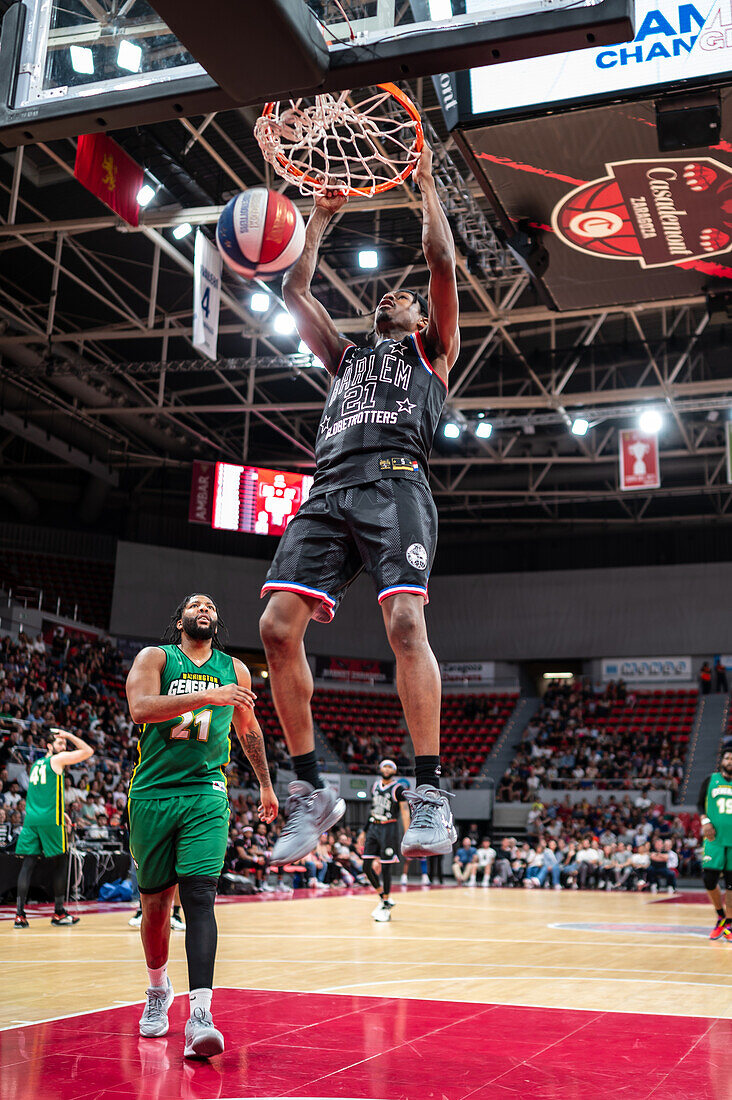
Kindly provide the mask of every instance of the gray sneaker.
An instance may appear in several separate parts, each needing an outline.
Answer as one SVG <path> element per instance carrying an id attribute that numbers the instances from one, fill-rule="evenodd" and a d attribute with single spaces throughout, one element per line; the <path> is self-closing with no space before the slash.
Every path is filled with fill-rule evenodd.
<path id="1" fill-rule="evenodd" d="M 222 1035 L 215 1027 L 212 1018 L 211 1013 L 202 1008 L 196 1008 L 186 1024 L 185 1029 L 185 1040 L 184 1057 L 204 1059 L 220 1054 L 224 1049 L 224 1040 Z"/>
<path id="2" fill-rule="evenodd" d="M 345 813 L 345 801 L 329 788 L 315 789 L 307 782 L 296 780 L 289 785 L 289 796 L 285 805 L 286 823 L 275 845 L 271 859 L 271 865 L 280 866 L 300 860 L 315 848 L 321 834 L 328 831 Z"/>
<path id="3" fill-rule="evenodd" d="M 442 855 L 450 852 L 457 839 L 457 834 L 448 800 L 453 794 L 428 785 L 421 785 L 416 791 L 406 790 L 404 796 L 409 805 L 411 816 L 410 824 L 403 837 L 401 845 L 401 852 L 405 859 L 424 858 L 434 855 Z"/>
<path id="4" fill-rule="evenodd" d="M 139 1034 L 144 1037 L 161 1037 L 166 1035 L 169 1029 L 168 1010 L 174 999 L 174 993 L 171 981 L 167 977 L 167 984 L 165 989 L 157 989 L 149 988 L 146 992 L 147 1001 L 142 1015 L 139 1022 Z"/>

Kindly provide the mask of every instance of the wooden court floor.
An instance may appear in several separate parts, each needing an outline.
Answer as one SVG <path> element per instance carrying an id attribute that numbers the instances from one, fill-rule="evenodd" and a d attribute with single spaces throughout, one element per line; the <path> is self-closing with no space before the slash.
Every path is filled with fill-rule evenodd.
<path id="1" fill-rule="evenodd" d="M 177 994 L 167 1038 L 140 1040 L 137 1024 L 146 983 L 138 932 L 126 925 L 131 909 L 84 913 L 76 928 L 52 929 L 47 914 L 31 918 L 31 929 L 16 933 L 10 920 L 0 918 L 0 1100 L 195 1100 L 296 1097 L 383 1100 L 595 1100 L 598 1095 L 629 1100 L 732 1100 L 732 943 L 708 941 L 711 907 L 630 895 L 542 891 L 413 888 L 395 891 L 396 907 L 390 924 L 372 922 L 373 894 L 349 892 L 266 901 L 226 900 L 217 907 L 219 946 L 213 1013 L 227 1043 L 224 1054 L 203 1066 L 182 1059 L 182 1032 L 187 1012 L 184 934 L 172 933 L 170 973 Z"/>
<path id="2" fill-rule="evenodd" d="M 370 918 L 375 896 L 361 893 L 296 900 L 216 905 L 219 933 L 216 984 L 229 987 L 402 997 L 629 1012 L 664 1013 L 732 1018 L 732 942 L 709 942 L 710 906 L 652 902 L 647 895 L 481 889 L 476 888 L 394 891 L 397 903 L 390 924 L 377 924 Z M 141 999 L 147 983 L 138 932 L 127 926 L 127 910 L 84 915 L 75 928 L 54 929 L 45 918 L 32 919 L 29 930 L 15 932 L 10 921 L 0 921 L 0 967 L 7 994 L 0 999 L 0 1028 Z M 172 933 L 170 975 L 177 992 L 187 989 L 183 933 Z"/>

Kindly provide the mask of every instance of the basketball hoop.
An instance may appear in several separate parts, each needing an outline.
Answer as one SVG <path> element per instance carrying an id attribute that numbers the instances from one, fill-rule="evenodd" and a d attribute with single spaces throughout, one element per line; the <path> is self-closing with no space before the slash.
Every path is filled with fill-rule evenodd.
<path id="1" fill-rule="evenodd" d="M 255 127 L 254 133 L 264 156 L 278 174 L 305 194 L 321 195 L 329 190 L 341 191 L 349 195 L 366 197 L 387 191 L 405 180 L 417 165 L 424 141 L 420 115 L 411 99 L 391 82 L 378 85 L 378 93 L 342 91 L 338 96 L 326 94 L 316 96 L 313 101 L 303 99 L 267 103 Z"/>

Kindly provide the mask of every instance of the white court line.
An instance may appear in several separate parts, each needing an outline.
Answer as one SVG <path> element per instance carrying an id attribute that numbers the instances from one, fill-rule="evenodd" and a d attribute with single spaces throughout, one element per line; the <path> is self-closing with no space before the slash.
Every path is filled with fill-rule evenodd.
<path id="1" fill-rule="evenodd" d="M 561 980 L 568 981 L 595 982 L 610 982 L 618 984 L 645 984 L 680 985 L 685 987 L 720 988 L 729 989 L 729 983 L 664 981 L 659 979 L 633 978 L 575 977 L 567 975 Z M 491 981 L 555 981 L 554 976 L 530 975 L 513 976 L 503 975 L 490 976 L 486 975 L 479 978 L 454 976 L 450 980 L 454 982 Z M 332 987 L 319 988 L 313 992 L 323 994 L 337 993 L 341 991 L 375 985 L 375 982 L 364 982 Z M 414 984 L 434 981 L 433 977 L 428 978 L 400 979 L 381 979 L 381 983 L 384 987 L 396 984 Z"/>

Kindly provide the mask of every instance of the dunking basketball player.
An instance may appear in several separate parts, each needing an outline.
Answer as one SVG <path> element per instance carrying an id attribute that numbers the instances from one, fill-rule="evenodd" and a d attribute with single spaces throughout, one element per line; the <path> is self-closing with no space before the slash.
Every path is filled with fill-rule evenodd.
<path id="1" fill-rule="evenodd" d="M 439 723 L 441 687 L 438 666 L 428 641 L 423 610 L 437 539 L 437 514 L 427 481 L 428 457 L 447 391 L 448 374 L 459 352 L 458 311 L 454 242 L 432 178 L 432 151 L 425 147 L 413 176 L 422 193 L 423 249 L 430 275 L 428 299 L 401 289 L 384 295 L 377 307 L 371 342 L 346 340 L 310 290 L 320 243 L 329 223 L 347 199 L 334 191 L 315 200 L 301 257 L 285 276 L 282 293 L 302 339 L 334 376 L 316 437 L 316 475 L 311 494 L 283 535 L 261 592 L 271 597 L 259 625 L 268 660 L 274 701 L 297 775 L 286 806 L 287 821 L 272 855 L 277 864 L 302 858 L 344 811 L 343 801 L 324 789 L 316 762 L 310 705 L 313 683 L 303 644 L 309 620 L 330 622 L 349 584 L 364 568 L 374 582 L 389 642 L 396 657 L 398 690 L 415 751 L 417 790 L 406 792 L 412 818 L 401 845 L 406 858 L 449 852 L 456 838 L 447 795 L 440 791 Z"/>
<path id="2" fill-rule="evenodd" d="M 142 1037 L 161 1037 L 168 1032 L 167 1012 L 175 994 L 167 974 L 171 907 L 177 882 L 186 921 L 185 945 L 189 980 L 190 1017 L 185 1028 L 184 1057 L 201 1058 L 220 1053 L 224 1046 L 222 1034 L 215 1028 L 210 1011 L 217 940 L 214 900 L 228 842 L 229 806 L 224 769 L 229 759 L 230 729 L 232 725 L 260 783 L 259 819 L 269 822 L 277 816 L 278 803 L 271 784 L 261 729 L 253 713 L 254 699 L 249 671 L 241 662 L 224 653 L 218 638 L 219 620 L 216 605 L 209 596 L 197 592 L 182 601 L 173 615 L 163 645 L 144 648 L 134 660 L 126 685 L 131 718 L 142 727 L 138 747 L 138 761 L 131 780 L 128 799 L 131 853 L 136 863 L 142 910 L 141 935 L 150 981 L 139 1029 Z"/>
<path id="3" fill-rule="evenodd" d="M 391 901 L 392 866 L 400 861 L 397 851 L 399 839 L 397 811 L 401 812 L 404 830 L 409 827 L 409 815 L 406 807 L 405 792 L 409 789 L 406 783 L 397 780 L 397 767 L 394 761 L 385 758 L 379 765 L 379 777 L 372 786 L 372 803 L 364 843 L 364 872 L 374 888 L 380 895 L 380 903 L 371 914 L 376 922 L 388 922 L 391 918 L 391 912 L 395 903 Z M 380 872 L 383 880 L 383 889 L 379 877 Z"/>
<path id="4" fill-rule="evenodd" d="M 732 742 L 726 742 L 723 748 L 719 772 L 713 773 L 703 781 L 699 794 L 697 806 L 701 816 L 703 843 L 702 873 L 704 886 L 718 917 L 709 938 L 714 940 L 722 938 L 732 942 Z M 719 884 L 720 875 L 724 878 L 726 890 L 726 911 L 723 905 Z"/>
<path id="5" fill-rule="evenodd" d="M 87 761 L 93 754 L 93 749 L 80 738 L 61 729 L 52 728 L 46 755 L 32 765 L 29 775 L 29 785 L 26 798 L 26 815 L 16 846 L 16 855 L 23 858 L 17 886 L 17 908 L 14 926 L 17 930 L 28 928 L 25 906 L 35 865 L 40 856 L 53 861 L 54 916 L 50 919 L 53 926 L 66 926 L 78 923 L 79 918 L 66 911 L 65 904 L 68 870 L 68 859 L 64 809 L 64 768 Z"/>

